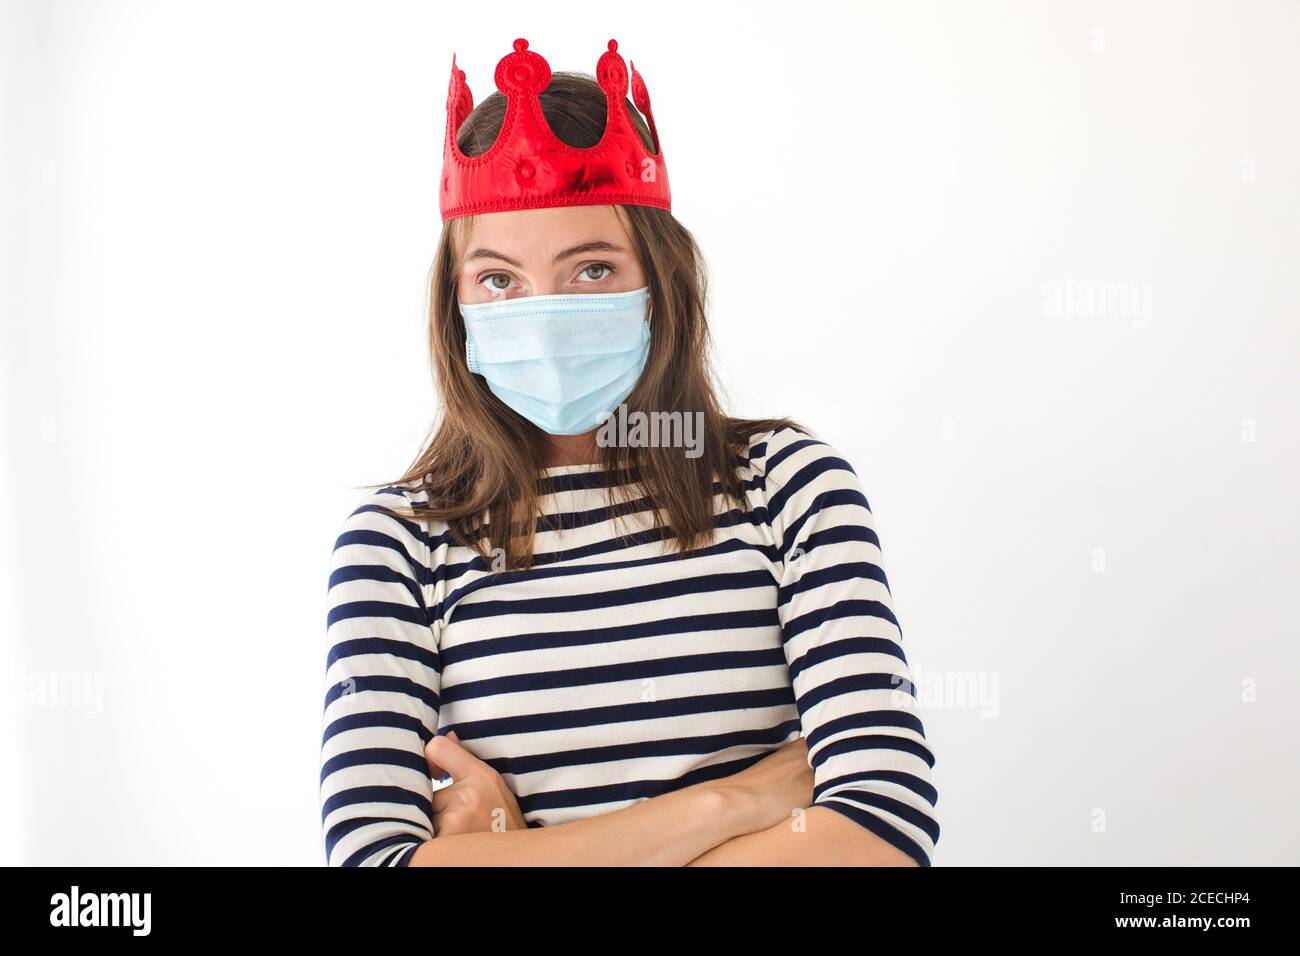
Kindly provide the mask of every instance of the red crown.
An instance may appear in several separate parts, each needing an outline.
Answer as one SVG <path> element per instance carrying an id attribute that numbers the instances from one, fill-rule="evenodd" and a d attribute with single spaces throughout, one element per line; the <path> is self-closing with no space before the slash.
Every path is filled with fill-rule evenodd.
<path id="1" fill-rule="evenodd" d="M 545 58 L 529 50 L 526 39 L 516 39 L 513 52 L 500 59 L 495 72 L 496 87 L 507 97 L 506 114 L 496 142 L 480 156 L 466 156 L 457 145 L 457 132 L 474 105 L 464 72 L 457 69 L 454 54 L 447 105 L 447 126 L 440 194 L 442 220 L 484 212 L 573 205 L 626 204 L 671 208 L 668 178 L 646 87 L 633 63 L 631 75 L 633 101 L 648 123 L 655 149 L 649 153 L 635 129 L 626 104 L 630 74 L 612 38 L 598 62 L 596 76 L 607 97 L 607 119 L 601 141 L 586 149 L 567 145 L 553 133 L 542 111 L 538 96 L 548 85 L 552 74 Z"/>

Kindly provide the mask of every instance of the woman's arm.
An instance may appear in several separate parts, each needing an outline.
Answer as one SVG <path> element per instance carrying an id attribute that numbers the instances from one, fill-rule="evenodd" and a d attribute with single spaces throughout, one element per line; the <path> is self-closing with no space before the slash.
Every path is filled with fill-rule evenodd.
<path id="1" fill-rule="evenodd" d="M 464 748 L 453 732 L 435 737 L 425 749 L 432 776 L 439 780 L 449 773 L 454 782 L 434 792 L 436 838 L 417 849 L 411 865 L 495 865 L 552 864 L 734 866 L 766 865 L 823 866 L 831 865 L 916 866 L 914 860 L 845 817 L 819 806 L 807 807 L 812 801 L 812 777 L 802 736 L 739 774 L 652 799 L 607 815 L 549 828 L 554 833 L 549 844 L 544 841 L 465 841 L 463 835 L 492 837 L 507 832 L 532 836 L 540 832 L 527 829 L 512 791 L 497 771 Z M 743 820 L 746 802 L 756 812 L 762 793 L 770 793 L 765 814 L 776 821 L 765 828 Z M 743 832 L 718 839 L 728 820 L 740 825 Z M 712 847 L 692 858 L 692 848 L 703 843 Z M 710 790 L 715 800 L 697 799 Z M 711 827 L 705 817 L 717 817 Z"/>
<path id="2" fill-rule="evenodd" d="M 433 802 L 436 837 L 422 844 L 410 859 L 410 865 L 648 865 L 683 866 L 726 841 L 771 827 L 812 802 L 812 778 L 802 737 L 792 741 L 736 773 L 652 798 L 604 815 L 538 829 L 527 829 L 512 792 L 495 769 L 466 750 L 454 733 L 433 737 L 425 751 L 432 777 L 452 776 L 452 783 L 434 792 Z"/>
<path id="3" fill-rule="evenodd" d="M 430 546 L 427 530 L 385 509 L 412 504 L 399 489 L 384 489 L 363 495 L 339 531 L 332 554 L 328 591 L 326 687 L 321 747 L 320 790 L 323 835 L 327 862 L 334 866 L 403 866 L 420 843 L 432 836 L 432 787 L 422 749 L 438 728 L 441 666 L 437 634 L 426 604 L 431 596 Z"/>
<path id="4" fill-rule="evenodd" d="M 844 816 L 824 806 L 811 806 L 804 815 L 761 831 L 734 838 L 701 855 L 686 865 L 699 867 L 708 866 L 918 866 L 915 860 Z"/>
<path id="5" fill-rule="evenodd" d="M 858 865 L 879 865 L 904 858 L 927 867 L 940 833 L 933 809 L 938 795 L 930 780 L 934 758 L 927 743 L 881 557 L 873 516 L 856 474 L 831 446 L 790 429 L 780 429 L 765 439 L 764 478 L 768 519 L 777 549 L 780 580 L 778 607 L 784 650 L 815 781 L 813 806 L 802 817 L 802 830 L 787 823 L 734 841 L 703 857 L 698 865 L 716 863 L 779 864 L 852 862 Z"/>
<path id="6" fill-rule="evenodd" d="M 408 862 L 412 866 L 517 866 L 540 865 L 577 866 L 682 866 L 714 847 L 753 830 L 756 824 L 754 803 L 740 794 L 708 782 L 652 798 L 611 813 L 547 827 L 439 835 L 418 847 Z"/>

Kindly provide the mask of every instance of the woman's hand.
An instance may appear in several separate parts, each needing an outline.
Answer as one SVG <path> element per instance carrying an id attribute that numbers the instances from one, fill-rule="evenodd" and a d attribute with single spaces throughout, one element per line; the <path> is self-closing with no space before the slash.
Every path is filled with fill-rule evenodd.
<path id="1" fill-rule="evenodd" d="M 432 799 L 434 815 L 435 836 L 452 834 L 526 829 L 526 824 L 513 794 L 497 772 L 464 748 L 453 730 L 446 735 L 435 735 L 425 747 L 425 754 L 431 777 L 437 781 L 450 772 L 453 783 L 433 792 Z"/>
<path id="2" fill-rule="evenodd" d="M 803 737 L 799 736 L 744 770 L 716 781 L 716 788 L 738 799 L 754 831 L 766 829 L 790 818 L 794 810 L 811 806 L 813 802 L 814 774 L 809 765 L 806 743 Z"/>

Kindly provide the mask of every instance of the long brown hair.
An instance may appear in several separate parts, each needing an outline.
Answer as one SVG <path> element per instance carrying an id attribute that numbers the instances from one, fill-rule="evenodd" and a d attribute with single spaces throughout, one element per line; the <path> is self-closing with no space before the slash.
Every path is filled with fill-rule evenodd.
<path id="1" fill-rule="evenodd" d="M 607 446 L 599 454 L 604 469 L 632 478 L 653 507 L 653 522 L 681 553 L 710 542 L 714 532 L 716 480 L 725 499 L 743 508 L 743 491 L 737 471 L 752 435 L 784 425 L 802 427 L 787 419 L 737 419 L 723 415 L 707 360 L 709 341 L 706 317 L 707 276 L 705 263 L 692 234 L 667 211 L 643 205 L 616 206 L 646 276 L 653 308 L 650 351 L 642 375 L 625 403 L 629 411 L 702 413 L 702 454 L 689 459 L 680 448 Z M 538 481 L 550 447 L 546 434 L 498 399 L 466 365 L 466 332 L 457 304 L 459 260 L 470 217 L 458 217 L 444 228 L 429 276 L 429 350 L 443 411 L 413 463 L 399 479 L 365 487 L 412 483 L 428 493 L 428 506 L 400 512 L 410 518 L 447 522 L 454 542 L 474 549 L 486 559 L 491 551 L 503 556 L 505 568 L 531 566 L 538 508 Z M 592 76 L 557 71 L 539 98 L 547 121 L 559 139 L 577 148 L 594 146 L 604 134 L 606 95 Z M 465 155 L 480 155 L 494 143 L 505 116 L 505 96 L 494 92 L 469 114 L 456 136 Z M 645 121 L 629 101 L 627 109 L 648 151 L 654 149 Z"/>

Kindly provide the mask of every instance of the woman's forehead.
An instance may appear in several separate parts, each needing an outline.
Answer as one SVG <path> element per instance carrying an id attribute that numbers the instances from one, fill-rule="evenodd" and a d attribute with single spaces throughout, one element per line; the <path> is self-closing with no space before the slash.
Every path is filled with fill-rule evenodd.
<path id="1" fill-rule="evenodd" d="M 589 205 L 506 211 L 477 215 L 462 227 L 460 247 L 465 258 L 481 248 L 502 253 L 519 260 L 544 260 L 558 252 L 582 243 L 604 241 L 630 250 L 627 231 L 616 207 L 608 205 Z"/>

